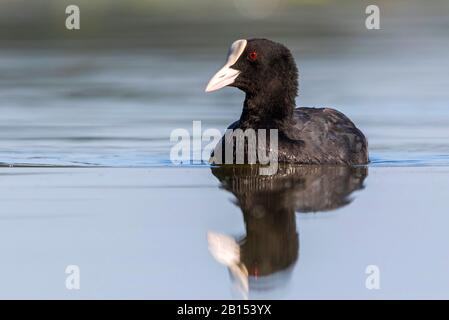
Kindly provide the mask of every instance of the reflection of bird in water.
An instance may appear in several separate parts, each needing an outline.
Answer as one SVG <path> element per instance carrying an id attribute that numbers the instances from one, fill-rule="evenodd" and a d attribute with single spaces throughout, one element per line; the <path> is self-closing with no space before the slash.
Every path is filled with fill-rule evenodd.
<path id="1" fill-rule="evenodd" d="M 225 166 L 212 168 L 212 173 L 220 180 L 222 188 L 234 194 L 236 198 L 236 204 L 242 209 L 246 230 L 246 236 L 238 241 L 226 235 L 210 232 L 208 236 L 209 248 L 215 259 L 228 267 L 232 277 L 240 291 L 246 298 L 250 290 L 269 289 L 287 282 L 292 268 L 298 256 L 299 242 L 296 226 L 295 211 L 303 213 L 334 210 L 351 202 L 350 196 L 353 191 L 362 189 L 364 180 L 367 175 L 367 167 L 327 166 L 280 166 L 277 174 L 269 176 L 259 174 L 259 168 L 255 166 Z"/>

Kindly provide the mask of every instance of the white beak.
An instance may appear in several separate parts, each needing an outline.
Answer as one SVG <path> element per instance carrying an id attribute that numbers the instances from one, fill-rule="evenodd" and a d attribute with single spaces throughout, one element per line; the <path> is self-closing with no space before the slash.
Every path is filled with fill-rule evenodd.
<path id="1" fill-rule="evenodd" d="M 228 56 L 226 64 L 213 76 L 206 87 L 205 92 L 211 92 L 217 90 L 233 83 L 240 73 L 240 71 L 230 67 L 235 64 L 240 57 L 244 50 L 247 44 L 247 40 L 236 40 L 231 46 Z"/>

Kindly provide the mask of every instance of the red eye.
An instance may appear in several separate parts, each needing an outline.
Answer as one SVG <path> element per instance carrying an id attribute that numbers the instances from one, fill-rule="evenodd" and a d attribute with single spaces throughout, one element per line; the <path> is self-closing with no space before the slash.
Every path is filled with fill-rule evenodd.
<path id="1" fill-rule="evenodd" d="M 258 60 L 257 59 L 257 53 L 256 51 L 252 51 L 248 56 L 249 60 L 254 61 Z"/>

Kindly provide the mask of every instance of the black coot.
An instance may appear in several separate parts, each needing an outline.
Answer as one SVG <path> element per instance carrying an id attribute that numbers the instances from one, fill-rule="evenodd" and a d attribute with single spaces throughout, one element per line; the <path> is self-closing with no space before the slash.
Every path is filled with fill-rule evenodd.
<path id="1" fill-rule="evenodd" d="M 228 129 L 278 129 L 278 162 L 309 164 L 366 164 L 368 160 L 367 140 L 361 131 L 355 126 L 353 122 L 340 112 L 330 108 L 296 108 L 295 101 L 298 90 L 298 71 L 293 57 L 290 51 L 284 45 L 265 39 L 251 39 L 249 40 L 237 40 L 231 46 L 226 65 L 216 73 L 207 85 L 206 92 L 214 91 L 226 86 L 236 87 L 244 91 L 246 95 L 240 119 L 232 124 Z"/>

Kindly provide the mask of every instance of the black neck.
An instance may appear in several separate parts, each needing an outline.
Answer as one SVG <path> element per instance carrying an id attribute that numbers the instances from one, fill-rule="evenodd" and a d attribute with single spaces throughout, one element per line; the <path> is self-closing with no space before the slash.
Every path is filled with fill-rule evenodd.
<path id="1" fill-rule="evenodd" d="M 242 127 L 255 129 L 260 128 L 279 128 L 279 126 L 287 120 L 292 118 L 295 107 L 295 100 L 296 92 L 288 92 L 285 88 L 281 95 L 278 91 L 270 94 L 266 93 L 270 91 L 259 91 L 259 94 L 252 94 L 246 93 L 243 109 L 240 119 L 240 123 Z"/>

